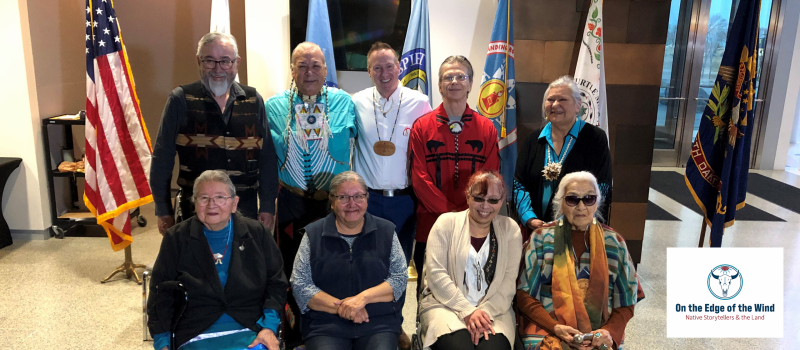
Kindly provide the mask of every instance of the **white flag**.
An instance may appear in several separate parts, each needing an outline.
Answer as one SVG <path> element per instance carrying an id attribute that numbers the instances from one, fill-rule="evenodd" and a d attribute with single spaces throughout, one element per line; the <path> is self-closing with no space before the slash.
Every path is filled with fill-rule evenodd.
<path id="1" fill-rule="evenodd" d="M 229 0 L 212 0 L 211 11 L 210 32 L 217 32 L 230 34 L 230 23 Z"/>
<path id="2" fill-rule="evenodd" d="M 603 33 L 602 6 L 603 0 L 592 0 L 582 37 L 574 78 L 580 89 L 582 100 L 582 104 L 579 116 L 585 121 L 601 128 L 608 134 L 608 123 L 603 53 L 602 51 L 603 41 L 602 37 Z"/>
<path id="3" fill-rule="evenodd" d="M 229 0 L 212 0 L 210 24 L 210 32 L 217 32 L 230 34 L 230 21 Z M 238 73 L 237 74 L 234 81 L 239 82 Z"/>

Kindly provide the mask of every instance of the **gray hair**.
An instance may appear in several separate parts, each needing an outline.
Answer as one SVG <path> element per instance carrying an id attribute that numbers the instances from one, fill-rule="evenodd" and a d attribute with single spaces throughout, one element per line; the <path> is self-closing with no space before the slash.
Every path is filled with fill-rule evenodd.
<path id="1" fill-rule="evenodd" d="M 200 58 L 201 51 L 204 46 L 210 43 L 220 40 L 224 41 L 226 40 L 231 43 L 234 53 L 237 59 L 239 57 L 238 52 L 238 47 L 236 39 L 230 34 L 217 32 L 211 32 L 206 34 L 199 40 L 197 48 L 197 52 L 196 56 Z"/>
<path id="2" fill-rule="evenodd" d="M 542 104 L 542 115 L 543 119 L 547 119 L 545 108 L 550 89 L 552 88 L 559 87 L 566 87 L 570 89 L 572 93 L 572 96 L 576 103 L 580 105 L 582 100 L 579 87 L 575 82 L 572 76 L 565 75 L 558 78 L 554 81 L 550 83 L 548 87 L 544 93 Z"/>
<path id="3" fill-rule="evenodd" d="M 338 193 L 339 188 L 343 183 L 353 181 L 358 182 L 364 190 L 365 192 L 369 190 L 362 176 L 357 173 L 353 171 L 344 171 L 334 176 L 330 183 L 330 194 Z"/>
<path id="4" fill-rule="evenodd" d="M 440 66 L 438 76 L 441 82 L 444 73 L 442 69 L 444 65 L 451 64 L 461 64 L 467 68 L 467 74 L 471 83 L 474 75 L 473 69 L 471 64 L 467 58 L 461 55 L 453 55 L 446 58 Z"/>
<path id="5" fill-rule="evenodd" d="M 326 63 L 324 53 L 319 45 L 311 42 L 302 42 L 296 46 L 293 50 L 291 54 L 291 62 L 290 66 L 293 70 L 295 66 L 295 61 L 298 55 L 302 52 L 309 50 L 318 50 L 322 55 L 322 61 L 323 67 L 326 67 Z"/>
<path id="6" fill-rule="evenodd" d="M 225 184 L 229 189 L 229 193 L 232 198 L 236 198 L 236 192 L 235 187 L 230 178 L 224 171 L 218 170 L 206 170 L 194 180 L 193 189 L 192 201 L 194 202 L 199 191 L 200 185 L 207 182 L 217 182 Z"/>
<path id="7" fill-rule="evenodd" d="M 573 172 L 566 175 L 560 181 L 557 192 L 553 199 L 553 208 L 554 218 L 557 219 L 563 215 L 562 207 L 564 198 L 566 194 L 567 187 L 572 184 L 578 182 L 585 182 L 591 184 L 597 196 L 597 208 L 601 207 L 604 199 L 596 178 L 593 174 L 587 171 L 580 171 L 578 172 Z M 605 221 L 600 212 L 596 210 L 593 217 L 600 219 L 601 221 Z"/>

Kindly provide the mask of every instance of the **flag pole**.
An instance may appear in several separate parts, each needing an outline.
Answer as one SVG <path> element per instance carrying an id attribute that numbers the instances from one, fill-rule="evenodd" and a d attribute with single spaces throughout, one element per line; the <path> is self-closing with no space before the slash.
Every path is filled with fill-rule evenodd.
<path id="1" fill-rule="evenodd" d="M 704 246 L 704 242 L 706 231 L 707 226 L 704 218 L 702 225 L 698 247 L 701 248 Z"/>
<path id="2" fill-rule="evenodd" d="M 125 259 L 122 265 L 116 268 L 109 276 L 99 282 L 104 283 L 109 282 L 112 277 L 119 273 L 124 272 L 127 279 L 135 278 L 136 282 L 140 285 L 142 284 L 142 280 L 136 271 L 137 268 L 145 269 L 147 267 L 145 265 L 133 263 L 132 258 L 131 246 L 129 245 L 124 249 L 125 255 Z"/>
<path id="3" fill-rule="evenodd" d="M 507 87 L 508 81 L 507 75 L 508 71 L 508 61 L 510 37 L 510 14 L 511 0 L 508 0 L 507 5 L 507 19 L 506 42 L 505 54 L 504 77 L 504 86 L 506 90 L 504 93 L 506 96 L 505 100 L 508 101 L 508 91 Z M 501 128 L 500 139 L 507 138 L 506 121 L 506 113 L 507 101 L 505 106 L 503 108 L 501 119 Z"/>

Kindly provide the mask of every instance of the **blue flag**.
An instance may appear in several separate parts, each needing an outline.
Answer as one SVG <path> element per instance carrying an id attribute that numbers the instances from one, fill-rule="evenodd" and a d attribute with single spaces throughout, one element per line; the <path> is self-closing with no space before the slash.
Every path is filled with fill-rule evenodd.
<path id="1" fill-rule="evenodd" d="M 309 5 L 307 26 L 306 33 L 306 41 L 314 43 L 320 46 L 324 55 L 327 68 L 326 85 L 332 87 L 338 87 L 336 71 L 329 16 L 326 0 L 310 0 Z"/>
<path id="2" fill-rule="evenodd" d="M 430 44 L 428 10 L 428 0 L 414 0 L 402 54 L 400 58 L 400 66 L 401 70 L 399 77 L 401 84 L 406 87 L 420 91 L 430 97 L 430 82 L 429 78 L 430 70 Z"/>
<path id="3" fill-rule="evenodd" d="M 508 198 L 512 198 L 513 183 L 517 154 L 516 142 L 517 138 L 516 115 L 514 55 L 512 6 L 509 0 L 500 0 L 498 4 L 483 74 L 481 80 L 481 86 L 477 104 L 478 112 L 492 121 L 497 130 L 499 138 L 498 144 L 500 152 L 501 165 L 500 170 L 501 174 L 504 178 Z"/>
<path id="4" fill-rule="evenodd" d="M 710 246 L 720 248 L 724 228 L 733 225 L 737 209 L 744 208 L 749 165 L 755 91 L 754 85 L 757 63 L 757 40 L 760 0 L 740 0 L 733 24 L 729 31 L 725 49 L 712 92 L 702 117 L 698 133 L 694 141 L 686 169 L 685 181 L 704 214 L 705 223 L 711 227 Z"/>

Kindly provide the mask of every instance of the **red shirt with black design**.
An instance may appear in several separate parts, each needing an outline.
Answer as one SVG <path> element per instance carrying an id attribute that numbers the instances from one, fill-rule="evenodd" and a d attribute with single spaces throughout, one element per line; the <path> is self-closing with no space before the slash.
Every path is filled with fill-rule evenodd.
<path id="1" fill-rule="evenodd" d="M 446 212 L 464 211 L 468 207 L 464 191 L 471 175 L 481 169 L 499 170 L 500 163 L 497 132 L 492 122 L 467 106 L 461 120 L 461 132 L 457 135 L 451 132 L 448 117 L 442 104 L 434 110 L 416 120 L 412 128 L 409 141 L 410 175 L 413 188 L 418 200 L 416 212 L 417 216 L 416 241 L 426 242 L 429 233 L 438 216 Z"/>

